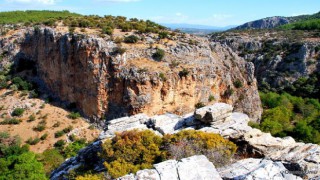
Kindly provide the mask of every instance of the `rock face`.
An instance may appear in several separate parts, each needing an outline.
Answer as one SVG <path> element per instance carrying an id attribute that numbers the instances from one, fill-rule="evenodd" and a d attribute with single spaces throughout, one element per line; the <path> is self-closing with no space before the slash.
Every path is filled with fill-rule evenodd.
<path id="1" fill-rule="evenodd" d="M 316 76 L 319 71 L 320 43 L 319 39 L 310 38 L 297 34 L 292 34 L 292 36 L 278 32 L 260 33 L 258 32 L 250 34 L 244 33 L 228 32 L 221 35 L 212 36 L 212 41 L 227 45 L 235 52 L 248 61 L 253 62 L 255 69 L 255 76 L 258 81 L 260 89 L 264 88 L 269 90 L 276 91 L 286 90 L 288 92 L 292 91 L 292 85 L 301 78 L 312 78 L 312 76 Z M 297 92 L 296 95 L 301 96 L 302 92 Z M 317 97 L 319 95 L 313 94 L 311 96 Z M 247 71 L 251 71 L 249 66 Z"/>
<path id="2" fill-rule="evenodd" d="M 237 30 L 250 29 L 269 29 L 273 28 L 290 23 L 290 19 L 285 17 L 268 17 L 270 18 L 266 18 L 250 22 L 246 23 L 235 28 L 233 28 Z"/>
<path id="3" fill-rule="evenodd" d="M 249 64 L 232 52 L 230 48 L 219 43 L 212 43 L 204 38 L 193 37 L 189 35 L 183 36 L 178 36 L 165 40 L 159 40 L 157 36 L 152 34 L 143 34 L 138 36 L 142 39 L 138 44 L 115 43 L 109 37 L 103 38 L 87 35 L 74 35 L 58 32 L 50 28 L 40 28 L 40 30 L 27 29 L 9 38 L 0 38 L 0 53 L 13 48 L 12 55 L 4 57 L 15 62 L 17 72 L 31 72 L 29 78 L 37 82 L 45 89 L 51 92 L 53 96 L 65 103 L 78 108 L 86 115 L 97 120 L 102 117 L 109 119 L 141 113 L 145 113 L 149 115 L 163 114 L 170 111 L 179 114 L 194 111 L 194 105 L 200 102 L 207 104 L 215 102 L 226 102 L 233 105 L 236 110 L 246 113 L 255 120 L 259 119 L 262 111 L 255 79 L 252 79 L 254 71 L 248 71 Z M 165 51 L 165 58 L 160 62 L 151 59 L 158 46 Z M 120 47 L 126 48 L 125 54 L 119 54 L 116 50 Z M 234 85 L 235 80 L 242 82 L 242 87 L 237 89 Z M 148 42 L 151 38 L 157 46 Z M 212 102 L 208 100 L 210 96 L 215 98 Z M 31 65 L 26 67 L 25 63 Z"/>
<path id="4" fill-rule="evenodd" d="M 258 180 L 268 179 L 287 180 L 302 180 L 302 178 L 296 176 L 291 174 L 284 166 L 281 162 L 274 162 L 269 160 L 261 159 L 254 159 L 251 158 L 247 159 L 241 160 L 233 164 L 223 168 L 219 168 L 218 171 L 220 175 L 223 179 L 249 180 L 251 179 Z"/>
<path id="5" fill-rule="evenodd" d="M 194 156 L 187 158 L 179 160 L 181 161 L 171 160 L 165 161 L 161 163 L 153 165 L 155 169 L 138 171 L 135 176 L 129 175 L 119 178 L 119 180 L 143 180 L 150 179 L 157 180 L 164 179 L 164 180 L 168 179 L 173 180 L 212 180 L 222 180 L 219 174 L 212 163 L 203 155 Z"/>
<path id="6" fill-rule="evenodd" d="M 320 176 L 320 145 L 311 144 L 297 143 L 291 137 L 281 138 L 272 137 L 269 133 L 264 133 L 257 129 L 254 129 L 248 126 L 249 118 L 246 114 L 234 112 L 230 113 L 229 117 L 222 118 L 218 121 L 209 124 L 199 120 L 195 116 L 196 112 L 193 114 L 188 114 L 184 116 L 179 116 L 171 114 L 151 117 L 150 118 L 143 114 L 117 119 L 110 121 L 106 131 L 101 134 L 100 140 L 81 150 L 77 157 L 72 158 L 64 163 L 52 173 L 51 179 L 56 179 L 60 178 L 69 171 L 84 164 L 91 163 L 95 170 L 100 171 L 104 169 L 102 163 L 97 154 L 101 149 L 101 145 L 104 139 L 113 137 L 115 132 L 120 132 L 136 128 L 140 128 L 144 129 L 148 128 L 158 134 L 175 133 L 185 129 L 194 129 L 207 132 L 217 133 L 231 140 L 237 144 L 239 153 L 243 153 L 244 157 L 252 157 L 265 158 L 268 160 L 262 160 L 250 159 L 241 161 L 237 164 L 225 167 L 221 171 L 221 178 L 242 179 L 258 178 L 265 179 L 276 178 L 285 179 L 289 177 L 297 178 L 291 174 L 301 177 L 315 178 Z M 139 177 L 153 177 L 157 179 L 159 174 L 160 179 L 176 179 L 186 176 L 194 178 L 206 179 L 207 168 L 212 165 L 204 163 L 203 158 L 198 158 L 203 160 L 191 159 L 186 159 L 178 162 L 174 160 L 167 161 L 154 166 L 158 176 L 154 170 L 140 171 L 136 176 L 130 175 L 122 178 L 127 179 L 133 179 Z M 203 108 L 204 114 L 209 113 L 216 112 L 213 107 L 220 108 L 220 112 L 230 112 L 230 107 L 226 104 L 219 104 Z M 191 166 L 189 169 L 189 161 L 193 163 L 198 163 L 204 165 Z M 198 169 L 194 173 L 192 169 Z M 283 173 L 287 168 L 288 172 Z M 188 172 L 189 174 L 182 174 Z"/>

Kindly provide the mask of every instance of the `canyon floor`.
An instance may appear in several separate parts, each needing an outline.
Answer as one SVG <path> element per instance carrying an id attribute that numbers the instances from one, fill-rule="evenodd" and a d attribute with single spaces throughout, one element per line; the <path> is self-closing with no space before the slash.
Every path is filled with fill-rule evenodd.
<path id="1" fill-rule="evenodd" d="M 67 135 L 75 134 L 79 138 L 84 138 L 88 140 L 86 141 L 91 141 L 97 138 L 101 130 L 99 130 L 89 124 L 86 120 L 82 118 L 72 119 L 68 118 L 69 112 L 63 109 L 46 102 L 43 100 L 34 98 L 30 98 L 25 94 L 23 92 L 4 89 L 0 91 L 0 122 L 7 118 L 14 118 L 10 115 L 15 108 L 25 108 L 25 111 L 22 116 L 17 118 L 17 119 L 21 120 L 21 123 L 14 125 L 0 125 L 0 131 L 8 132 L 13 136 L 17 135 L 21 138 L 23 145 L 30 138 L 40 138 L 43 134 L 48 134 L 47 138 L 41 141 L 35 145 L 30 145 L 30 150 L 35 152 L 40 153 L 48 149 L 53 148 L 54 143 L 61 139 L 66 140 L 69 142 L 66 134 L 58 138 L 55 138 L 55 133 L 64 129 L 70 126 L 74 129 Z M 45 129 L 40 132 L 33 129 L 42 122 L 45 124 Z M 35 120 L 30 123 L 29 116 L 35 115 Z"/>

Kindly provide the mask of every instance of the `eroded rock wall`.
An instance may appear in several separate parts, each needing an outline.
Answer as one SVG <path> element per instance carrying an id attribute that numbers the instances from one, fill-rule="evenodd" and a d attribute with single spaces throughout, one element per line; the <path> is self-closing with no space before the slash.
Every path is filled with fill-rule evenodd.
<path id="1" fill-rule="evenodd" d="M 160 40 L 156 35 L 148 34 L 138 35 L 141 40 L 136 44 L 116 43 L 109 37 L 102 38 L 91 35 L 71 35 L 67 33 L 59 33 L 50 28 L 34 29 L 25 30 L 23 37 L 18 42 L 19 51 L 14 58 L 16 63 L 23 61 L 31 62 L 35 64 L 36 75 L 42 83 L 54 95 L 62 101 L 75 105 L 86 115 L 94 119 L 98 119 L 105 116 L 109 119 L 121 116 L 135 114 L 143 112 L 149 115 L 162 114 L 168 112 L 183 114 L 194 111 L 195 104 L 200 102 L 207 104 L 218 102 L 226 102 L 235 106 L 236 110 L 249 114 L 253 120 L 259 120 L 262 110 L 254 74 L 254 67 L 252 63 L 248 63 L 238 56 L 228 47 L 219 43 L 213 43 L 204 38 L 200 38 L 187 35 L 175 37 L 170 40 Z M 165 58 L 159 62 L 153 59 L 153 55 L 158 48 L 165 50 Z M 125 54 L 120 54 L 115 50 L 123 46 L 126 50 Z M 236 81 L 241 82 L 241 86 L 234 87 Z M 184 75 L 180 73 L 185 69 L 188 73 Z M 2 49 L 11 44 L 3 44 Z M 214 97 L 209 100 L 210 96 Z"/>

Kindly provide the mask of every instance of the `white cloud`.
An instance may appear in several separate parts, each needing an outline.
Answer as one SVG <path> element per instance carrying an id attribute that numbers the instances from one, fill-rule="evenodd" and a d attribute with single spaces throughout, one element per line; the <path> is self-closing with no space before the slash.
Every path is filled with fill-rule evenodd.
<path id="1" fill-rule="evenodd" d="M 7 2 L 12 3 L 22 3 L 26 4 L 37 3 L 47 5 L 54 5 L 56 2 L 56 0 L 6 0 Z"/>

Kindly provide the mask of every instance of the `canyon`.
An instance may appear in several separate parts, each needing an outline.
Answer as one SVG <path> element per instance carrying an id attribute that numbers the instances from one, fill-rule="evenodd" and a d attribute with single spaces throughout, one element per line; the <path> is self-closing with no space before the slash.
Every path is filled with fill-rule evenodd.
<path id="1" fill-rule="evenodd" d="M 220 43 L 208 41 L 207 39 L 184 34 L 178 34 L 166 39 L 160 39 L 157 34 L 145 34 L 135 35 L 141 40 L 133 44 L 123 42 L 117 43 L 114 40 L 130 35 L 130 33 L 119 33 L 113 36 L 113 41 L 109 36 L 103 38 L 95 35 L 81 34 L 73 34 L 46 27 L 36 29 L 30 28 L 20 29 L 5 37 L 0 40 L 0 53 L 5 55 L 1 63 L 2 69 L 13 63 L 15 72 L 38 84 L 38 86 L 53 98 L 58 100 L 66 106 L 75 106 L 92 121 L 103 126 L 104 121 L 99 119 L 112 119 L 118 117 L 140 113 L 145 113 L 149 115 L 163 114 L 167 112 L 182 114 L 193 111 L 196 104 L 211 104 L 215 102 L 226 102 L 233 105 L 238 111 L 246 113 L 255 121 L 259 121 L 262 110 L 258 93 L 253 64 L 240 57 L 227 46 Z M 153 56 L 157 49 L 164 49 L 165 55 L 163 60 L 157 61 Z M 119 48 L 126 49 L 122 54 L 118 52 Z M 235 88 L 235 81 L 241 84 Z"/>

